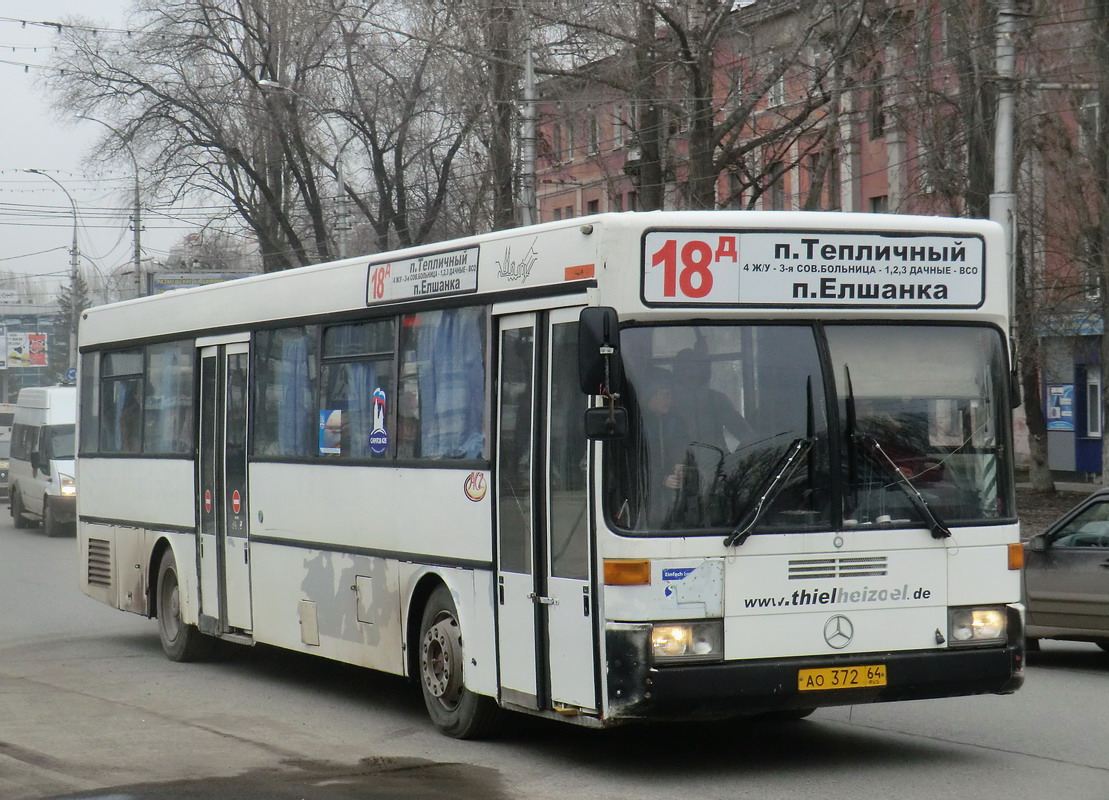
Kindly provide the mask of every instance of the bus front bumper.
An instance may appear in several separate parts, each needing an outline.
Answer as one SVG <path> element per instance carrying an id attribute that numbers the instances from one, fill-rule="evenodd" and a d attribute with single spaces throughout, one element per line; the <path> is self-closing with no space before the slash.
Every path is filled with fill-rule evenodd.
<path id="1" fill-rule="evenodd" d="M 626 650 L 608 661 L 609 721 L 641 719 L 678 720 L 715 719 L 773 712 L 787 712 L 829 706 L 985 694 L 1005 694 L 1015 692 L 1023 682 L 1024 650 L 1022 635 L 1003 646 L 857 654 L 838 656 L 764 659 L 683 666 L 645 666 L 635 660 Z M 852 688 L 802 691 L 798 687 L 799 670 L 873 666 L 879 664 L 886 668 L 886 685 L 869 688 Z"/>

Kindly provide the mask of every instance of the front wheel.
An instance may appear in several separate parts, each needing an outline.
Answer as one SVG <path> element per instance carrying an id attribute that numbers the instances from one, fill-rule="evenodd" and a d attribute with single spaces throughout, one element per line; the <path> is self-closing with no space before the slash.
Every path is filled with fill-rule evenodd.
<path id="1" fill-rule="evenodd" d="M 463 676 L 464 655 L 462 634 L 456 610 L 448 589 L 440 584 L 430 596 L 424 610 L 420 627 L 419 674 L 422 693 L 431 721 L 441 733 L 459 739 L 479 738 L 493 732 L 501 712 L 491 698 L 474 694 L 465 688 Z"/>
<path id="2" fill-rule="evenodd" d="M 181 611 L 180 585 L 173 551 L 167 548 L 161 559 L 158 574 L 157 595 L 157 613 L 160 641 L 165 654 L 172 660 L 179 662 L 202 660 L 210 655 L 214 646 L 214 640 L 200 632 L 196 626 L 182 622 Z"/>
<path id="3" fill-rule="evenodd" d="M 44 497 L 43 502 L 43 527 L 45 534 L 49 537 L 54 537 L 61 536 L 65 531 L 65 527 L 57 518 L 56 511 L 53 510 L 48 497 Z"/>

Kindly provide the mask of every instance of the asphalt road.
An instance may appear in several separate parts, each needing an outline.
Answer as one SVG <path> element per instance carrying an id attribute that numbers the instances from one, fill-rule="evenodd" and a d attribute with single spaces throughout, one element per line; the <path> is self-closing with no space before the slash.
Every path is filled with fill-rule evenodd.
<path id="1" fill-rule="evenodd" d="M 688 797 L 773 800 L 829 798 L 1106 800 L 1109 796 L 1109 749 L 1104 745 L 1109 715 L 1109 656 L 1091 645 L 1047 642 L 1031 663 L 1025 687 L 1018 694 L 820 710 L 805 722 L 775 725 L 733 723 L 631 727 L 600 733 L 528 718 L 499 740 L 460 743 L 433 732 L 418 695 L 404 680 L 267 648 L 232 648 L 211 664 L 175 664 L 160 653 L 155 623 L 102 606 L 78 592 L 74 539 L 46 539 L 39 530 L 15 531 L 5 515 L 0 523 L 0 799 L 91 798 L 118 800 L 253 800 L 377 798 L 535 798 L 542 800 Z"/>

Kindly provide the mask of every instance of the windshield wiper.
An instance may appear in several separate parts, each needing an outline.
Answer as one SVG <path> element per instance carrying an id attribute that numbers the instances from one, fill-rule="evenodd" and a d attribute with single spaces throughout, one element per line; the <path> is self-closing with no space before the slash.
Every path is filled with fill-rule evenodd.
<path id="1" fill-rule="evenodd" d="M 855 440 L 867 447 L 878 464 L 884 468 L 888 468 L 889 474 L 895 478 L 904 491 L 912 505 L 925 519 L 934 539 L 942 539 L 950 537 L 952 533 L 945 523 L 931 509 L 927 501 L 915 486 L 885 451 L 877 440 L 870 436 L 856 436 Z"/>
<path id="2" fill-rule="evenodd" d="M 794 472 L 801 458 L 810 452 L 814 441 L 814 429 L 815 425 L 811 381 L 811 375 L 807 383 L 808 406 L 807 413 L 807 436 L 793 441 L 775 465 L 770 477 L 760 487 L 760 496 L 757 502 L 724 541 L 726 547 L 743 545 L 750 536 L 765 510 Z"/>
<path id="3" fill-rule="evenodd" d="M 776 470 L 768 480 L 764 481 L 765 489 L 752 509 L 724 541 L 726 547 L 742 545 L 749 537 L 767 505 L 776 495 L 780 488 L 792 474 L 800 457 L 811 449 L 812 443 L 810 439 L 797 438 L 793 441 L 785 454 L 781 457 L 776 465 Z"/>

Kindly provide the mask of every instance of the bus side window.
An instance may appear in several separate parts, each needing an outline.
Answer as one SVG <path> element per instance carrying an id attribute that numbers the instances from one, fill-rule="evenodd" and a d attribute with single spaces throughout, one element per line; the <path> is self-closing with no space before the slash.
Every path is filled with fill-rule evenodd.
<path id="1" fill-rule="evenodd" d="M 474 459 L 486 457 L 486 420 L 487 396 L 485 350 L 486 313 L 484 307 L 468 307 L 408 315 L 402 319 L 400 351 L 401 398 L 398 423 L 398 456 L 405 457 L 440 459 Z"/>
<path id="2" fill-rule="evenodd" d="M 143 432 L 143 448 L 145 453 L 184 455 L 191 453 L 193 436 L 193 422 L 194 364 L 195 344 L 190 341 L 147 346 L 142 428 Z"/>
<path id="3" fill-rule="evenodd" d="M 396 399 L 392 384 L 393 352 L 395 344 L 395 322 L 392 318 L 373 322 L 327 327 L 324 332 L 321 419 L 338 421 L 337 437 L 324 436 L 320 441 L 318 454 L 354 458 L 386 458 L 394 438 L 390 420 Z"/>
<path id="4" fill-rule="evenodd" d="M 316 325 L 259 331 L 256 336 L 255 364 L 256 388 L 254 399 L 254 451 L 257 456 L 310 456 L 318 453 L 319 417 L 317 406 L 319 367 Z"/>
<path id="5" fill-rule="evenodd" d="M 143 350 L 130 350 L 103 354 L 102 360 L 101 401 L 100 417 L 102 426 L 101 431 L 100 448 L 103 452 L 120 453 L 137 453 L 141 451 L 142 430 Z"/>

